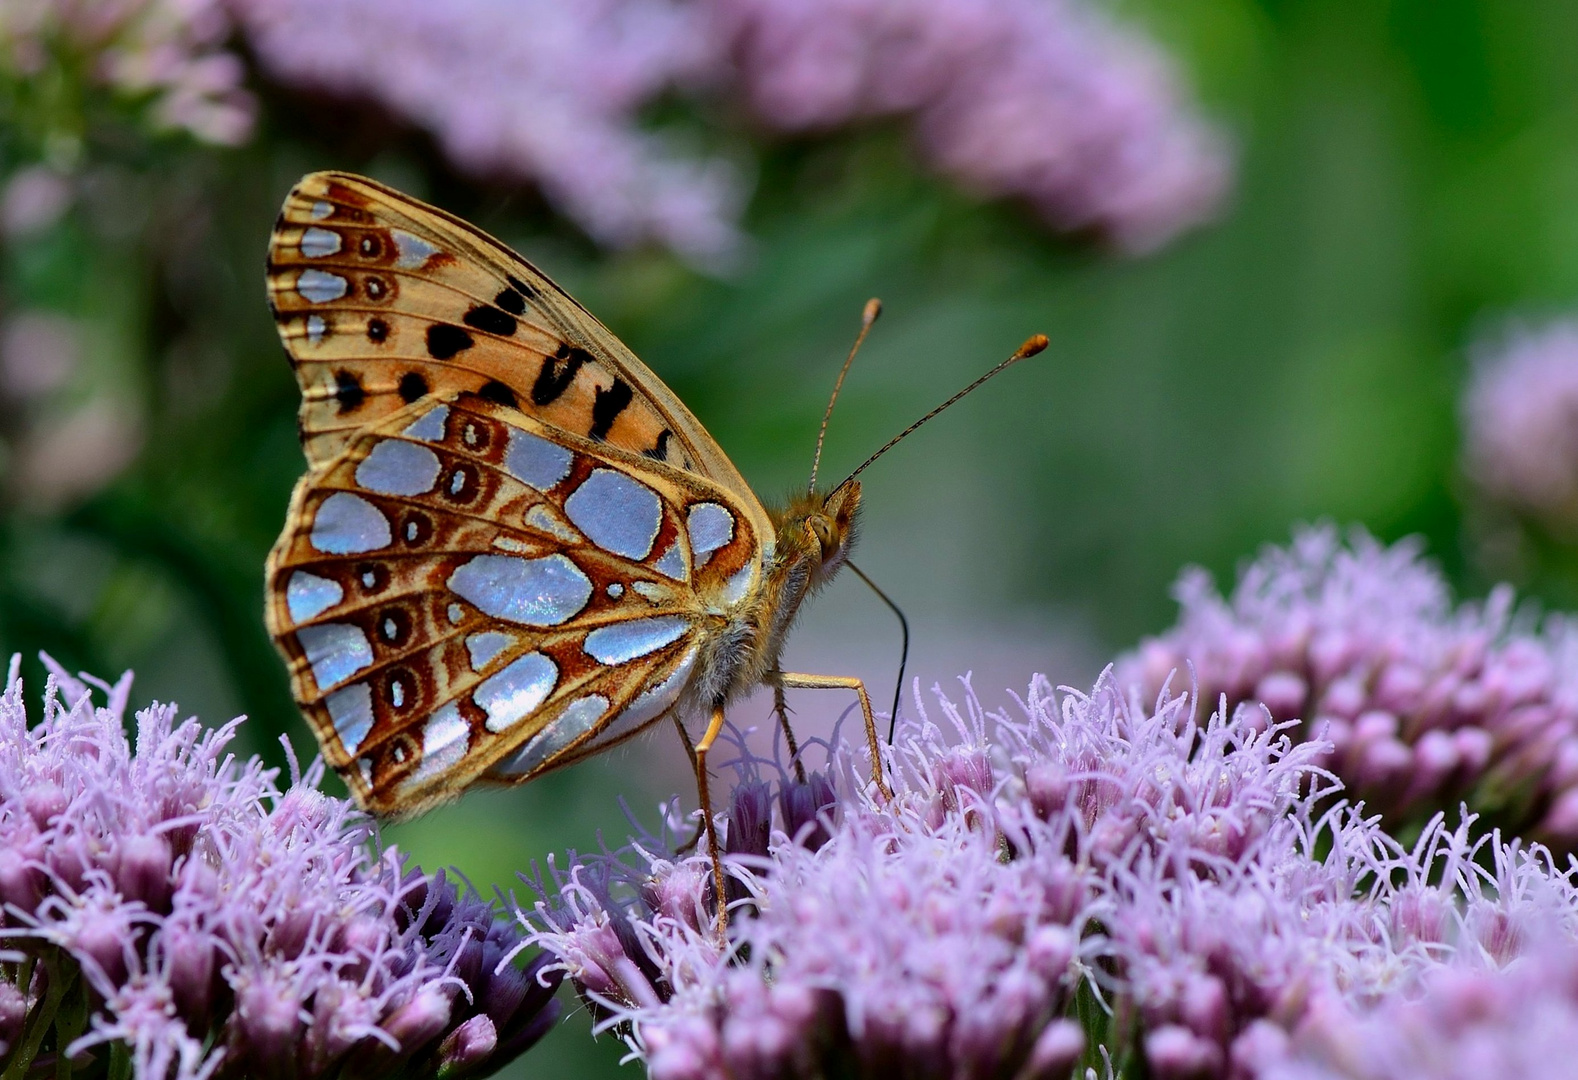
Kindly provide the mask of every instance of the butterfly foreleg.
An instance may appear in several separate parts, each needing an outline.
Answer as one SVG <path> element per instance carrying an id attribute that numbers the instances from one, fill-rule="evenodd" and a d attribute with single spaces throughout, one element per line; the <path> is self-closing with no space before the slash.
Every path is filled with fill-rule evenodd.
<path id="1" fill-rule="evenodd" d="M 706 756 L 721 730 L 724 719 L 724 708 L 719 705 L 714 708 L 708 727 L 701 740 L 693 748 L 693 759 L 703 823 L 713 870 L 713 882 L 717 908 L 717 923 L 720 936 L 727 930 L 727 900 L 725 877 L 710 798 L 709 781 L 706 769 Z"/>
<path id="2" fill-rule="evenodd" d="M 773 682 L 774 702 L 774 714 L 783 733 L 790 760 L 792 763 L 796 779 L 801 784 L 805 784 L 807 780 L 805 769 L 796 740 L 788 719 L 788 711 L 783 684 Z"/>
<path id="3" fill-rule="evenodd" d="M 834 676 L 781 672 L 768 672 L 763 680 L 775 687 L 775 695 L 780 701 L 783 688 L 848 689 L 856 692 L 862 713 L 872 765 L 872 780 L 884 798 L 891 799 L 893 795 L 884 778 L 880 745 L 869 695 L 861 678 L 850 676 Z"/>

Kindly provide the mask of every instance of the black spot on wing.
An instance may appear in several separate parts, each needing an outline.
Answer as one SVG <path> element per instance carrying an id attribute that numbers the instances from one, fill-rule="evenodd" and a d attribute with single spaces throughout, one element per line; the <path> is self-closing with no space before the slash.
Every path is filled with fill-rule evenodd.
<path id="1" fill-rule="evenodd" d="M 426 395 L 429 391 L 429 386 L 425 378 L 419 372 L 411 371 L 402 376 L 398 388 L 402 400 L 409 404 Z"/>
<path id="2" fill-rule="evenodd" d="M 601 388 L 596 391 L 592 412 L 592 425 L 589 431 L 589 437 L 599 441 L 605 439 L 618 417 L 633 399 L 633 392 L 630 386 L 621 379 L 616 377 L 612 385 L 606 388 Z"/>
<path id="3" fill-rule="evenodd" d="M 494 301 L 495 305 L 501 309 L 513 315 L 522 315 L 526 308 L 526 301 L 524 296 L 513 288 L 506 288 L 498 293 Z"/>
<path id="4" fill-rule="evenodd" d="M 366 334 L 369 340 L 376 344 L 381 343 L 387 339 L 389 331 L 389 326 L 383 319 L 375 317 L 369 320 L 366 327 Z"/>
<path id="5" fill-rule="evenodd" d="M 345 370 L 341 370 L 335 373 L 336 388 L 335 393 L 339 413 L 343 414 L 355 411 L 366 400 L 366 393 L 359 378 L 355 373 Z"/>
<path id="6" fill-rule="evenodd" d="M 541 295 L 540 290 L 518 279 L 512 275 L 506 275 L 506 279 L 511 288 L 527 300 L 532 301 L 539 299 Z"/>
<path id="7" fill-rule="evenodd" d="M 517 324 L 516 319 L 499 308 L 486 305 L 478 305 L 471 308 L 463 317 L 463 322 L 472 328 L 499 336 L 510 336 L 514 334 Z"/>
<path id="8" fill-rule="evenodd" d="M 585 350 L 561 344 L 555 355 L 544 358 L 542 367 L 531 391 L 532 401 L 539 406 L 546 406 L 559 398 L 571 384 L 580 368 L 592 358 Z"/>
<path id="9" fill-rule="evenodd" d="M 519 407 L 515 393 L 505 384 L 496 380 L 490 380 L 477 391 L 478 395 L 484 399 L 498 404 L 513 408 Z"/>
<path id="10" fill-rule="evenodd" d="M 426 344 L 430 356 L 437 360 L 447 360 L 475 344 L 470 334 L 460 327 L 450 324 L 433 324 L 427 329 Z"/>
<path id="11" fill-rule="evenodd" d="M 643 451 L 644 456 L 657 461 L 667 461 L 667 447 L 672 434 L 666 427 L 658 436 L 654 446 Z"/>

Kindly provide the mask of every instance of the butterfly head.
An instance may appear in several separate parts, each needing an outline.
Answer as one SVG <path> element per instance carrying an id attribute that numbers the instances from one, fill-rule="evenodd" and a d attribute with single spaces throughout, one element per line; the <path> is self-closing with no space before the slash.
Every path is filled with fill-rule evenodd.
<path id="1" fill-rule="evenodd" d="M 778 550 L 792 561 L 804 560 L 810 567 L 810 586 L 814 588 L 824 584 L 844 563 L 857 537 L 861 499 L 860 481 L 850 480 L 827 492 L 796 493 L 780 520 Z"/>

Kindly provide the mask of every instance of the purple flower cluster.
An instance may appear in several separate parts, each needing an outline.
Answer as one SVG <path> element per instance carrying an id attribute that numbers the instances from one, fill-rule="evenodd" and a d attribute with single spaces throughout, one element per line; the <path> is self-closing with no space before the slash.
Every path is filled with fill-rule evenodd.
<path id="1" fill-rule="evenodd" d="M 1412 540 L 1385 547 L 1358 529 L 1344 538 L 1331 525 L 1298 530 L 1288 548 L 1268 548 L 1242 571 L 1230 597 L 1221 596 L 1203 570 L 1187 570 L 1174 590 L 1183 611 L 1177 624 L 1119 663 L 1120 679 L 1155 695 L 1166 684 L 1194 678 L 1201 700 L 1247 706 L 1250 722 L 1264 708 L 1275 721 L 1302 719 L 1304 734 L 1333 744 L 1322 764 L 1342 778 L 1350 793 L 1391 818 L 1420 817 L 1464 798 L 1507 824 L 1565 848 L 1578 844 L 1578 627 L 1557 617 L 1538 627 L 1516 617 L 1511 589 L 1499 588 L 1483 603 L 1454 604 L 1447 584 Z"/>
<path id="2" fill-rule="evenodd" d="M 255 104 L 243 87 L 244 69 L 240 59 L 223 48 L 232 27 L 220 0 L 7 0 L 0 8 L 0 79 L 37 80 L 25 98 L 47 93 L 62 73 L 80 72 L 89 84 L 128 101 L 147 104 L 154 127 L 183 130 L 206 142 L 229 145 L 243 142 L 251 134 Z M 81 132 L 59 131 L 60 138 L 76 138 Z M 46 113 L 64 101 L 45 102 Z M 57 139 L 52 152 L 62 151 Z"/>
<path id="3" fill-rule="evenodd" d="M 0 1067 L 17 1076 L 64 1059 L 81 1068 L 97 1057 L 146 1078 L 289 1077 L 464 1075 L 489 1073 L 536 1041 L 554 1020 L 556 975 L 543 972 L 541 957 L 522 970 L 506 962 L 521 940 L 509 925 L 495 921 L 493 905 L 458 890 L 443 877 L 405 870 L 396 850 L 374 853 L 369 822 L 352 807 L 315 790 L 321 763 L 282 791 L 257 758 L 242 764 L 224 752 L 240 721 L 212 731 L 162 705 L 138 713 L 134 746 L 121 729 L 130 689 L 130 672 L 112 687 L 90 680 L 109 700 L 95 709 L 88 686 L 53 666 L 41 722 L 29 727 L 14 659 L 0 707 Z"/>
<path id="4" fill-rule="evenodd" d="M 1541 521 L 1569 538 L 1578 534 L 1578 360 L 1578 320 L 1568 318 L 1537 327 L 1515 326 L 1479 343 L 1473 351 L 1474 369 L 1462 401 L 1465 470 L 1482 491 L 1497 501 Z"/>
<path id="5" fill-rule="evenodd" d="M 1226 192 L 1231 172 L 1225 139 L 1187 105 L 1170 64 L 1155 45 L 1115 23 L 1095 5 L 1076 0 L 714 0 L 711 6 L 739 86 L 763 121 L 782 130 L 826 129 L 869 117 L 912 115 L 924 154 L 938 168 L 984 196 L 1024 198 L 1056 228 L 1096 233 L 1127 253 L 1148 252 L 1212 215 Z"/>
<path id="6" fill-rule="evenodd" d="M 374 101 L 430 131 L 453 162 L 470 173 L 534 179 L 551 201 L 601 242 L 618 247 L 652 239 L 691 257 L 709 259 L 728 253 L 739 240 L 733 223 L 740 196 L 738 177 L 724 162 L 690 158 L 636 124 L 636 113 L 657 96 L 700 76 L 709 63 L 709 46 L 692 6 L 669 0 L 453 0 L 439 5 L 412 0 L 228 0 L 267 70 L 286 83 Z"/>
<path id="7" fill-rule="evenodd" d="M 1417 997 L 1395 997 L 1368 1013 L 1337 1005 L 1317 1010 L 1293 1037 L 1270 1032 L 1256 1049 L 1252 1067 L 1264 1080 L 1480 1080 L 1487 1077 L 1564 1075 L 1578 1055 L 1578 952 L 1569 943 L 1546 953 L 1534 953 L 1507 971 L 1447 969 L 1432 972 Z"/>
<path id="8" fill-rule="evenodd" d="M 1471 838 L 1472 818 L 1450 831 L 1437 816 L 1406 850 L 1353 808 L 1332 799 L 1336 783 L 1316 765 L 1328 748 L 1290 740 L 1285 726 L 1194 716 L 1190 696 L 1163 699 L 1150 710 L 1106 676 L 1091 694 L 1055 693 L 1038 679 L 1014 716 L 941 705 L 960 741 L 951 743 L 928 721 L 904 727 L 890 762 L 895 799 L 881 801 L 849 757 L 834 763 L 835 782 L 817 800 L 783 780 L 777 814 L 750 761 L 723 826 L 737 896 L 726 942 L 713 931 L 706 857 L 669 855 L 650 837 L 619 858 L 574 859 L 524 921 L 657 1080 L 923 1075 L 1017 1078 L 1066 1076 L 1073 1065 L 1142 1055 L 1150 1075 L 1166 1079 L 1251 1076 L 1329 1009 L 1363 1010 L 1416 990 L 1440 968 L 1498 968 L 1553 941 L 1573 943 L 1578 891 L 1544 851 Z"/>
<path id="9" fill-rule="evenodd" d="M 738 247 L 739 172 L 723 159 L 690 155 L 637 123 L 638 112 L 664 93 L 712 90 L 738 95 L 768 126 L 787 131 L 830 128 L 877 116 L 913 115 L 926 158 L 983 195 L 1025 198 L 1057 228 L 1097 233 L 1125 252 L 1147 251 L 1211 215 L 1224 196 L 1231 170 L 1223 136 L 1193 112 L 1160 50 L 1083 0 L 693 0 L 600 0 L 572 5 L 541 0 L 462 0 L 440 5 L 370 0 L 228 0 L 267 70 L 287 83 L 375 101 L 433 133 L 453 162 L 472 173 L 533 179 L 556 205 L 603 242 L 618 246 L 655 239 L 694 259 L 715 260 Z"/>

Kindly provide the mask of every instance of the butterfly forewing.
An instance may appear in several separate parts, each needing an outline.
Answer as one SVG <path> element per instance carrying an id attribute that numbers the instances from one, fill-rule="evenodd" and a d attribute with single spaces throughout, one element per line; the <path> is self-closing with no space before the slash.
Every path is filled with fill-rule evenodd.
<path id="1" fill-rule="evenodd" d="M 303 179 L 287 198 L 269 246 L 268 285 L 273 309 L 303 392 L 301 427 L 309 464 L 316 469 L 332 461 L 358 432 L 430 392 L 445 396 L 468 391 L 517 407 L 564 431 L 587 437 L 717 480 L 737 494 L 765 534 L 766 516 L 733 465 L 679 400 L 590 314 L 524 259 L 463 221 L 365 178 L 339 173 L 315 173 Z"/>
<path id="2" fill-rule="evenodd" d="M 762 572 L 762 541 L 749 508 L 722 484 L 611 443 L 572 434 L 516 408 L 468 392 L 447 399 L 428 396 L 350 433 L 340 454 L 304 477 L 293 498 L 287 527 L 270 558 L 267 613 L 271 631 L 290 664 L 295 695 L 313 724 L 326 756 L 369 809 L 399 815 L 415 813 L 477 781 L 517 783 L 627 737 L 683 705 L 700 652 L 729 609 L 755 588 Z"/>

